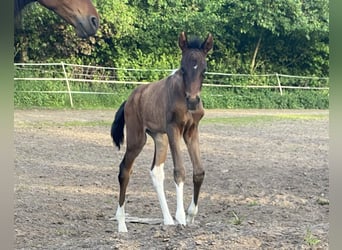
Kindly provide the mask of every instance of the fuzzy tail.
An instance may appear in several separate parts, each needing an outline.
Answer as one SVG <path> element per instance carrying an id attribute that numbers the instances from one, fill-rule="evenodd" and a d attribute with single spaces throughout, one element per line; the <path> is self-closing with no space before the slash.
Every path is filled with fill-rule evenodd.
<path id="1" fill-rule="evenodd" d="M 124 101 L 121 105 L 117 112 L 116 112 L 115 116 L 111 129 L 111 136 L 116 146 L 120 149 L 120 145 L 124 144 L 123 143 L 124 137 L 124 127 L 125 123 L 124 114 L 124 108 L 126 101 Z"/>

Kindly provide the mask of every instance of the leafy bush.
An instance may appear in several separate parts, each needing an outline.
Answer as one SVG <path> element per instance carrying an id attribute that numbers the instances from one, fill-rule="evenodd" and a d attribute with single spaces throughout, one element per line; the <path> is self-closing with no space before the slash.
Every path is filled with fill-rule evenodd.
<path id="1" fill-rule="evenodd" d="M 101 17 L 99 29 L 95 36 L 88 39 L 81 39 L 76 36 L 73 28 L 51 11 L 36 3 L 29 6 L 22 12 L 20 25 L 16 25 L 14 40 L 15 51 L 14 62 L 55 62 L 59 61 L 87 65 L 96 65 L 113 67 L 146 68 L 158 68 L 163 67 L 169 69 L 177 67 L 179 63 L 180 50 L 177 45 L 179 31 L 186 31 L 189 36 L 196 35 L 203 39 L 210 31 L 214 38 L 214 50 L 209 54 L 208 66 L 211 71 L 231 73 L 250 73 L 261 74 L 269 72 L 277 72 L 285 74 L 327 76 L 329 71 L 329 0 L 317 1 L 270 1 L 266 0 L 256 1 L 231 0 L 209 1 L 185 1 L 181 0 L 169 1 L 145 1 L 93 0 Z"/>

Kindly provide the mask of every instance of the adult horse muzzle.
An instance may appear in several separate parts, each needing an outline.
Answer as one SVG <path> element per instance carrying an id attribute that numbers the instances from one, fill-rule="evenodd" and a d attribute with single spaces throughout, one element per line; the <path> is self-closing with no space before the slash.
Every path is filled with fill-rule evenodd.
<path id="1" fill-rule="evenodd" d="M 87 37 L 95 35 L 95 34 L 99 27 L 99 20 L 96 16 L 90 15 L 92 16 L 81 17 L 77 17 L 76 21 L 74 26 L 76 31 L 77 35 L 82 38 L 87 38 Z"/>

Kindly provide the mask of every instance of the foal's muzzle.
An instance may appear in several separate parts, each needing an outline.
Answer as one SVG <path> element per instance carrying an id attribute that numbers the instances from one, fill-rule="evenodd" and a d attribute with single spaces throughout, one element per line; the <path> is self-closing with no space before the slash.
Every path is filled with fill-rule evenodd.
<path id="1" fill-rule="evenodd" d="M 186 95 L 186 99 L 187 107 L 189 110 L 195 110 L 197 109 L 200 102 L 200 97 L 201 96 L 197 95 L 193 97 L 189 95 Z"/>

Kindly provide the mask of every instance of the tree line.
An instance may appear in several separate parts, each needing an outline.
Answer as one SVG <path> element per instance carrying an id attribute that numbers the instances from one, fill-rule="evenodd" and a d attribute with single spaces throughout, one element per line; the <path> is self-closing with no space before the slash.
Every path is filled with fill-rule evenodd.
<path id="1" fill-rule="evenodd" d="M 246 73 L 251 74 L 274 73 L 321 76 L 328 76 L 329 66 L 329 13 L 328 0 L 253 0 L 249 1 L 237 0 L 217 0 L 213 1 L 197 0 L 188 1 L 180 0 L 93 0 L 100 15 L 100 27 L 96 35 L 87 39 L 81 39 L 77 37 L 71 27 L 53 13 L 36 4 L 32 4 L 25 9 L 15 27 L 14 48 L 14 62 L 53 62 L 62 61 L 70 63 L 126 68 L 151 68 L 173 69 L 179 67 L 180 51 L 177 44 L 179 32 L 184 31 L 190 36 L 199 36 L 202 40 L 210 31 L 214 38 L 214 47 L 208 61 L 209 71 L 232 73 Z"/>

